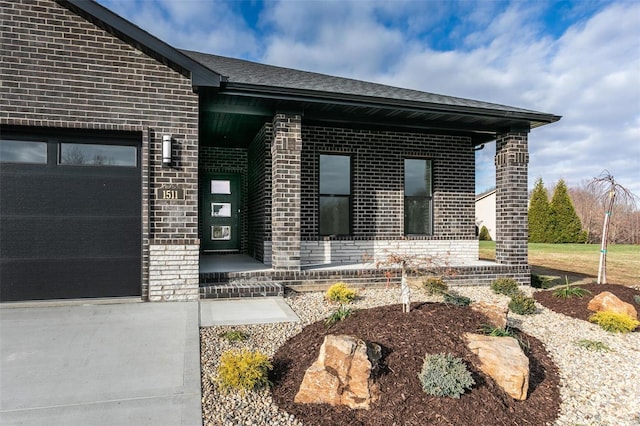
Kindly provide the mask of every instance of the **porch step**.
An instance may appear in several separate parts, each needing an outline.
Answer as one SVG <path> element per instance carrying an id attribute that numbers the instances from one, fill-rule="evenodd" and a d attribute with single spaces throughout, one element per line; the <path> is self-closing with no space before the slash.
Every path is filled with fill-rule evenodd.
<path id="1" fill-rule="evenodd" d="M 213 299 L 236 298 L 271 297 L 284 297 L 284 287 L 279 283 L 267 281 L 246 280 L 248 281 L 236 280 L 231 283 L 207 284 L 201 284 L 200 289 L 200 299 Z"/>

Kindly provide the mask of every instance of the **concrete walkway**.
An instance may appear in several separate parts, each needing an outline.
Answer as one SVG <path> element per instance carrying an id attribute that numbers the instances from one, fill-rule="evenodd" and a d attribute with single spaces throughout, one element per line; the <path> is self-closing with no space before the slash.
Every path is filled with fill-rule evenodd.
<path id="1" fill-rule="evenodd" d="M 113 298 L 108 304 L 98 304 L 94 301 L 61 304 L 41 303 L 0 305 L 0 425 L 63 425 L 67 426 L 106 425 L 202 425 L 198 315 L 198 302 L 146 303 L 125 303 Z"/>
<path id="2" fill-rule="evenodd" d="M 200 301 L 200 326 L 205 327 L 217 325 L 232 325 L 273 323 L 282 322 L 298 322 L 299 318 L 286 302 L 281 297 L 270 297 L 268 298 L 236 299 L 221 300 L 209 299 Z"/>

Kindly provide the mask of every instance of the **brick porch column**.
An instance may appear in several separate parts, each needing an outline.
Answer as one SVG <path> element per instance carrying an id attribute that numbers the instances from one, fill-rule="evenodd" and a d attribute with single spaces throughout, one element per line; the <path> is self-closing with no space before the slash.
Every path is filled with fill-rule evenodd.
<path id="1" fill-rule="evenodd" d="M 512 131 L 497 135 L 495 163 L 496 171 L 496 263 L 510 265 L 528 265 L 528 163 L 529 159 L 528 148 L 528 132 L 518 131 Z"/>
<path id="2" fill-rule="evenodd" d="M 277 113 L 273 118 L 273 138 L 271 146 L 272 174 L 272 268 L 279 270 L 300 270 L 300 255 L 301 161 L 302 138 L 301 133 L 301 116 Z"/>

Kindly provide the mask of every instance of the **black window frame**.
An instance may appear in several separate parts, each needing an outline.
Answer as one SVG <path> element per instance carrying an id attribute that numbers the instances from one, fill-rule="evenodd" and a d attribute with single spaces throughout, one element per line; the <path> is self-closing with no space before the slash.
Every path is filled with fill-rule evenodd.
<path id="1" fill-rule="evenodd" d="M 405 157 L 403 161 L 403 229 L 405 236 L 434 236 L 434 206 L 433 202 L 434 184 L 434 161 L 430 158 Z M 407 160 L 420 161 L 424 161 L 427 168 L 430 172 L 429 181 L 427 187 L 427 194 L 423 196 L 407 195 Z M 427 232 L 425 233 L 408 232 L 409 224 L 407 206 L 407 200 L 425 200 L 427 206 L 429 219 L 427 224 Z"/>
<path id="2" fill-rule="evenodd" d="M 351 153 L 337 152 L 324 152 L 318 154 L 318 165 L 317 174 L 318 178 L 317 183 L 318 192 L 317 203 L 318 225 L 318 235 L 321 237 L 348 237 L 352 235 L 353 229 L 353 156 Z M 349 160 L 349 195 L 342 194 L 328 193 L 321 192 L 321 179 L 322 179 L 320 162 L 323 156 L 347 157 Z M 322 225 L 321 202 L 323 197 L 342 198 L 346 198 L 348 201 L 348 217 L 347 221 L 348 225 L 348 233 L 322 233 Z"/>
<path id="3" fill-rule="evenodd" d="M 46 166 L 48 162 L 49 158 L 49 141 L 45 138 L 21 137 L 22 136 L 3 135 L 0 139 L 0 144 L 16 142 L 20 144 L 24 144 L 25 148 L 29 144 L 38 144 L 44 146 L 44 161 L 31 161 L 9 160 L 4 159 L 0 156 L 0 163 L 8 165 L 12 164 L 29 165 L 33 165 Z"/>

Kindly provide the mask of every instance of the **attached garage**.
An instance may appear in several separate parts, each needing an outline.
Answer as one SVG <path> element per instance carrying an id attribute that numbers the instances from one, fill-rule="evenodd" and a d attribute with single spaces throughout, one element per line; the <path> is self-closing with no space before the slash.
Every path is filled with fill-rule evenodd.
<path id="1" fill-rule="evenodd" d="M 0 146 L 0 301 L 131 296 L 141 296 L 141 134 L 133 132 L 81 132 L 2 127 Z"/>

